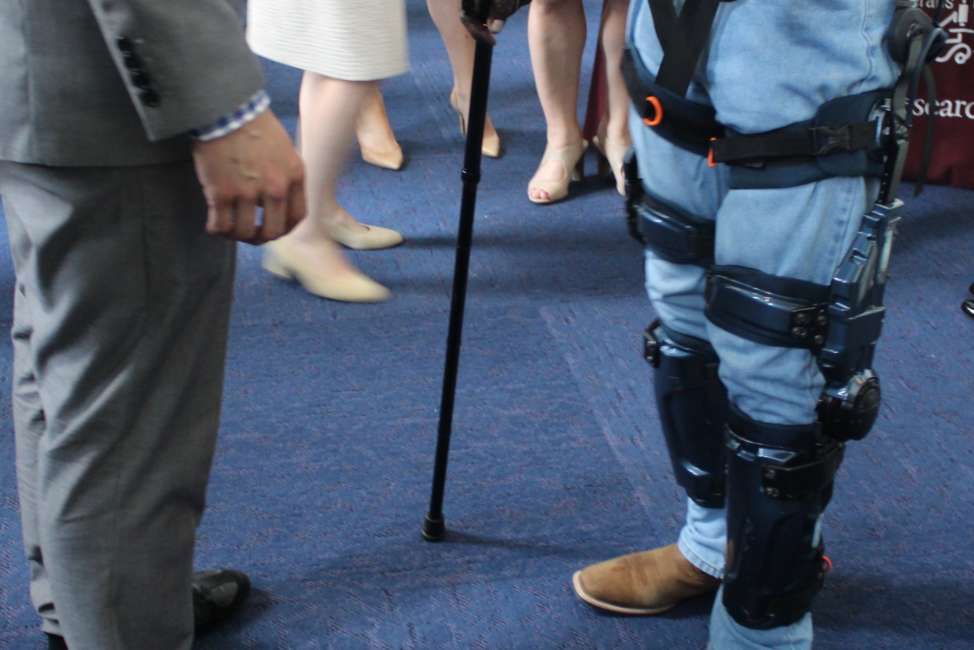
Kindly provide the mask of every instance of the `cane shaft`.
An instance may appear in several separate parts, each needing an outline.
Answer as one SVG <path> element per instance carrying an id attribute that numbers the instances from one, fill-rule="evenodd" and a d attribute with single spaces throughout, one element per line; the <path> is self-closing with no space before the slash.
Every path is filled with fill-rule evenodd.
<path id="1" fill-rule="evenodd" d="M 491 64 L 492 46 L 478 41 L 476 46 L 467 129 L 463 169 L 461 175 L 463 187 L 455 260 L 454 277 L 439 418 L 437 445 L 430 505 L 423 534 L 429 539 L 439 539 L 444 532 L 442 512 L 453 418 L 469 267 L 477 189 L 480 178 L 482 140 L 486 116 Z"/>

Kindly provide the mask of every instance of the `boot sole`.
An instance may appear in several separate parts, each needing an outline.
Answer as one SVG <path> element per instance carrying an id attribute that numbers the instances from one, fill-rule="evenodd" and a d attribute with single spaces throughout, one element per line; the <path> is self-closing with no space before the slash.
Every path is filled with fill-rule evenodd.
<path id="1" fill-rule="evenodd" d="M 582 601 L 596 608 L 614 613 L 632 616 L 648 616 L 661 614 L 675 607 L 677 603 L 658 608 L 642 608 L 624 607 L 601 600 L 592 596 L 585 591 L 581 584 L 580 577 L 581 570 L 573 574 L 572 581 L 573 587 L 576 594 Z"/>

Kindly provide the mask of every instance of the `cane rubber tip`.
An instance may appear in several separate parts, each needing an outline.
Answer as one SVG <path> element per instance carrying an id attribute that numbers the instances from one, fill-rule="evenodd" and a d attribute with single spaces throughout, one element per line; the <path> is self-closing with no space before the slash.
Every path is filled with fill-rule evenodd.
<path id="1" fill-rule="evenodd" d="M 435 518 L 427 515 L 424 520 L 422 531 L 422 535 L 425 540 L 431 542 L 437 542 L 443 540 L 446 532 L 445 523 L 442 517 Z"/>

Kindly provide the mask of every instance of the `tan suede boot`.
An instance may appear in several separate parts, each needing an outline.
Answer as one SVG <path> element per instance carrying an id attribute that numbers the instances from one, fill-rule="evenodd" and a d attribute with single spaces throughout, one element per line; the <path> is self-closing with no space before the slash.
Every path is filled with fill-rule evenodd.
<path id="1" fill-rule="evenodd" d="M 633 615 L 651 615 L 661 613 L 672 608 L 684 600 L 714 591 L 719 587 L 720 581 L 695 567 L 678 551 L 677 544 L 626 555 L 590 566 L 573 574 L 574 589 L 579 598 L 592 606 L 617 613 Z"/>

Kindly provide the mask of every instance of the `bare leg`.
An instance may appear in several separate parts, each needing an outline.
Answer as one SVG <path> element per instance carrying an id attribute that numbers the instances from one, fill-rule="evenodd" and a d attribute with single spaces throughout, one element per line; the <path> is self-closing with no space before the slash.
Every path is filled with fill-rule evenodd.
<path id="1" fill-rule="evenodd" d="M 465 122 L 469 109 L 469 100 L 472 81 L 475 42 L 460 21 L 460 0 L 427 0 L 428 10 L 440 34 L 447 51 L 453 73 L 454 81 L 451 99 L 455 110 L 461 111 Z M 500 139 L 488 116 L 485 126 L 484 139 L 484 153 L 493 156 L 500 155 Z"/>
<path id="2" fill-rule="evenodd" d="M 463 95 L 468 95 L 472 79 L 472 75 L 475 45 L 474 41 L 460 21 L 460 0 L 427 0 L 427 6 L 430 14 L 440 34 L 447 51 L 453 72 L 455 88 Z"/>
<path id="3" fill-rule="evenodd" d="M 624 153 L 632 145 L 628 129 L 628 112 L 630 101 L 620 67 L 625 41 L 625 29 L 629 0 L 605 0 L 600 39 L 605 57 L 608 92 L 608 113 L 604 130 L 600 128 L 600 138 L 604 137 L 602 144 L 605 154 L 615 178 L 618 193 L 624 194 L 624 178 L 622 168 Z"/>
<path id="4" fill-rule="evenodd" d="M 607 67 L 607 77 L 609 108 L 607 127 L 607 136 L 611 139 L 620 139 L 628 146 L 630 142 L 628 127 L 628 111 L 630 100 L 620 68 L 625 41 L 625 27 L 629 4 L 629 0 L 605 0 L 601 39 Z"/>
<path id="5" fill-rule="evenodd" d="M 377 82 L 358 82 L 339 80 L 306 71 L 302 83 L 300 97 L 301 152 L 305 162 L 308 215 L 289 235 L 268 245 L 270 257 L 265 258 L 265 268 L 273 273 L 298 278 L 311 293 L 340 300 L 359 301 L 383 300 L 389 296 L 387 290 L 358 272 L 334 240 L 346 241 L 350 237 L 369 237 L 394 232 L 362 225 L 339 204 L 336 194 L 338 180 L 343 169 L 354 132 L 355 123 L 365 104 L 377 89 Z"/>
<path id="6" fill-rule="evenodd" d="M 559 156 L 558 152 L 570 147 L 577 149 L 582 137 L 577 112 L 581 58 L 586 36 L 586 26 L 582 0 L 535 0 L 531 5 L 528 24 L 529 43 L 533 70 L 547 128 L 547 143 L 545 156 L 529 186 L 529 196 L 534 200 L 548 200 L 552 198 L 551 186 L 563 183 L 567 186 L 569 165 L 575 166 L 571 156 Z"/>
<path id="7" fill-rule="evenodd" d="M 353 133 L 353 126 L 371 94 L 377 91 L 377 83 L 338 80 L 306 71 L 303 78 L 300 93 L 301 154 L 306 167 L 309 214 L 294 231 L 296 237 L 303 241 L 321 244 L 323 248 L 326 240 L 330 243 L 330 233 L 336 224 L 365 229 L 337 202 L 337 183 L 345 164 Z M 340 252 L 334 258 L 334 264 L 349 265 Z"/>

